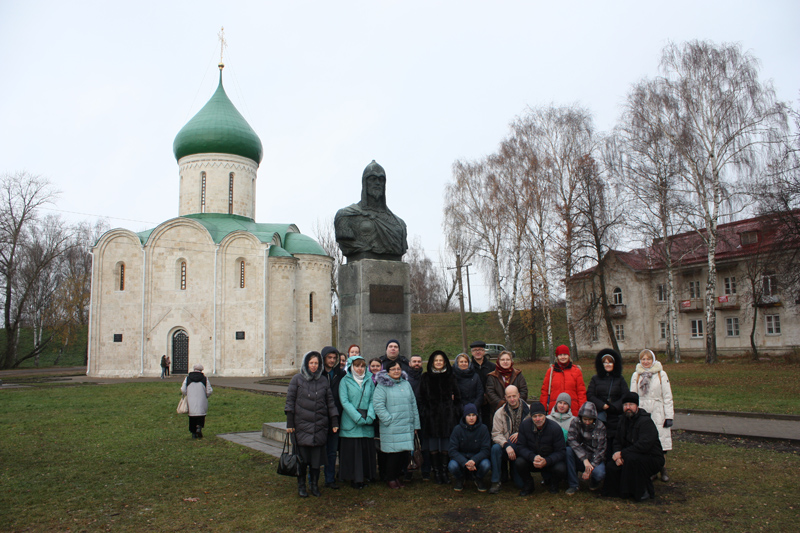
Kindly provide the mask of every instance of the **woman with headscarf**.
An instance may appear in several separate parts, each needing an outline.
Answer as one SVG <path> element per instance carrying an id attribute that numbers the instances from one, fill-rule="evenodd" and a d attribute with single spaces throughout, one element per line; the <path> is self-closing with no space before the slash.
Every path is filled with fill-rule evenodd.
<path id="1" fill-rule="evenodd" d="M 597 410 L 597 419 L 603 422 L 607 429 L 607 438 L 608 444 L 606 448 L 607 459 L 611 458 L 613 443 L 617 430 L 619 418 L 623 413 L 622 399 L 629 390 L 628 385 L 623 376 L 622 357 L 617 351 L 610 349 L 599 350 L 595 360 L 596 374 L 591 378 L 587 393 L 588 400 L 594 404 Z"/>
<path id="2" fill-rule="evenodd" d="M 367 369 L 365 359 L 359 355 L 348 357 L 346 368 L 346 375 L 340 383 L 340 398 L 342 406 L 342 413 L 340 437 L 340 479 L 351 482 L 351 486 L 356 489 L 364 488 L 370 480 L 376 479 L 376 458 L 373 423 L 376 418 L 373 403 L 372 403 L 375 386 Z"/>
<path id="3" fill-rule="evenodd" d="M 182 394 L 187 396 L 189 412 L 189 430 L 192 434 L 192 438 L 203 439 L 202 433 L 208 408 L 208 397 L 212 394 L 213 390 L 207 378 L 203 373 L 204 368 L 202 364 L 194 364 L 193 371 L 189 373 L 182 383 L 181 390 Z"/>
<path id="4" fill-rule="evenodd" d="M 654 353 L 648 349 L 643 349 L 639 355 L 639 361 L 631 379 L 631 391 L 639 393 L 639 407 L 649 413 L 659 432 L 659 439 L 665 455 L 672 449 L 671 428 L 673 424 L 674 414 L 673 398 L 669 379 L 660 362 L 658 362 Z M 669 478 L 666 467 L 662 467 L 660 471 L 662 481 L 667 482 Z"/>
<path id="5" fill-rule="evenodd" d="M 572 399 L 572 414 L 577 417 L 579 408 L 587 399 L 586 388 L 580 367 L 572 363 L 569 348 L 565 345 L 561 345 L 556 348 L 556 363 L 550 366 L 547 371 L 541 389 L 540 401 L 546 408 L 547 412 L 551 412 L 557 401 L 558 395 L 566 391 Z"/>
<path id="6" fill-rule="evenodd" d="M 511 351 L 503 351 L 498 356 L 496 368 L 487 376 L 486 389 L 486 393 L 493 415 L 501 407 L 505 405 L 505 389 L 510 385 L 514 385 L 518 388 L 521 401 L 527 402 L 529 392 L 526 380 L 521 370 L 514 368 Z"/>
<path id="7" fill-rule="evenodd" d="M 385 368 L 377 376 L 378 385 L 373 396 L 374 411 L 379 420 L 381 449 L 385 456 L 385 468 L 382 474 L 391 489 L 398 489 L 404 486 L 400 479 L 402 468 L 408 464 L 409 454 L 414 448 L 414 434 L 420 427 L 420 419 L 417 408 L 416 398 L 399 361 L 395 359 L 384 364 Z"/>
<path id="8" fill-rule="evenodd" d="M 449 483 L 448 471 L 450 438 L 453 429 L 459 422 L 463 411 L 460 394 L 452 368 L 444 351 L 436 350 L 430 355 L 426 372 L 422 376 L 420 386 L 420 396 L 422 432 L 426 440 L 436 484 L 444 484 Z"/>
<path id="9" fill-rule="evenodd" d="M 308 490 L 316 497 L 320 496 L 318 484 L 321 466 L 327 462 L 326 445 L 328 437 L 328 426 L 332 427 L 334 433 L 338 432 L 339 416 L 329 381 L 322 377 L 324 366 L 322 357 L 319 352 L 311 351 L 304 356 L 300 372 L 293 377 L 289 385 L 285 407 L 287 419 L 287 432 L 296 434 L 297 452 L 301 459 L 298 477 L 298 493 L 300 497 L 308 497 Z M 306 480 L 307 468 L 310 468 L 309 489 L 306 489 Z"/>
<path id="10" fill-rule="evenodd" d="M 484 390 L 480 377 L 473 366 L 470 357 L 461 352 L 456 358 L 453 370 L 461 398 L 461 404 L 463 408 L 468 404 L 473 404 L 479 411 L 483 402 Z"/>

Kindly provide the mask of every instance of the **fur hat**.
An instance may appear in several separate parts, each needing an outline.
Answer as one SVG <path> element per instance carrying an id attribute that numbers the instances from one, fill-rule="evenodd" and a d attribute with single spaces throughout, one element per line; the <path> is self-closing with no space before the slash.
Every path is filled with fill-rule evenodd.
<path id="1" fill-rule="evenodd" d="M 639 403 L 639 397 L 638 393 L 631 391 L 630 391 L 623 395 L 622 400 L 622 404 L 629 403 L 634 403 L 638 405 Z"/>
<path id="2" fill-rule="evenodd" d="M 544 406 L 541 402 L 533 402 L 530 406 L 530 415 L 532 416 L 535 414 L 546 414 L 546 410 Z"/>
<path id="3" fill-rule="evenodd" d="M 475 341 L 470 344 L 470 348 L 486 348 L 486 343 L 482 341 Z"/>
<path id="4" fill-rule="evenodd" d="M 561 355 L 570 355 L 570 351 L 568 346 L 562 344 L 556 348 L 555 354 L 556 356 Z"/>

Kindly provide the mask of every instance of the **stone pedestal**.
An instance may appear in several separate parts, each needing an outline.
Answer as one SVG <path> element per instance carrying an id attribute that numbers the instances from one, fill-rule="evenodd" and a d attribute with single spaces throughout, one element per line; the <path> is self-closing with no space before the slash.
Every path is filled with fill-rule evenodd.
<path id="1" fill-rule="evenodd" d="M 341 266 L 338 279 L 340 311 L 338 326 L 339 332 L 338 347 L 345 351 L 351 344 L 358 344 L 361 348 L 361 353 L 367 360 L 384 355 L 386 345 L 389 339 L 397 339 L 400 343 L 400 354 L 408 358 L 411 352 L 410 283 L 410 266 L 404 262 L 367 259 L 363 259 Z"/>

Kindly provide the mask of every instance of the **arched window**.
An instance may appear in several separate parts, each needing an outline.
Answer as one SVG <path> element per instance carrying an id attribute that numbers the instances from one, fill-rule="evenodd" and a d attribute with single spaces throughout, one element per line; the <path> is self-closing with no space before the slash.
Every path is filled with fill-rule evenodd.
<path id="1" fill-rule="evenodd" d="M 200 197 L 201 201 L 201 207 L 200 212 L 205 214 L 206 200 L 206 173 L 204 170 L 201 174 L 201 193 Z"/>
<path id="2" fill-rule="evenodd" d="M 115 267 L 114 273 L 115 275 L 115 286 L 116 290 L 121 291 L 125 291 L 125 266 L 124 262 L 118 262 Z"/>
<path id="3" fill-rule="evenodd" d="M 612 300 L 614 305 L 622 305 L 623 303 L 623 298 L 622 291 L 619 287 L 615 287 L 612 293 Z"/>
<path id="4" fill-rule="evenodd" d="M 310 322 L 314 322 L 314 293 L 310 293 L 309 296 L 309 318 Z"/>
<path id="5" fill-rule="evenodd" d="M 245 279 L 246 265 L 244 260 L 240 260 L 239 263 L 239 288 L 245 288 Z"/>
<path id="6" fill-rule="evenodd" d="M 229 175 L 229 193 L 228 210 L 228 214 L 233 214 L 233 194 L 234 178 L 234 174 L 232 171 Z"/>
<path id="7" fill-rule="evenodd" d="M 187 286 L 187 260 L 184 258 L 179 258 L 175 264 L 175 286 L 176 290 L 186 290 Z"/>

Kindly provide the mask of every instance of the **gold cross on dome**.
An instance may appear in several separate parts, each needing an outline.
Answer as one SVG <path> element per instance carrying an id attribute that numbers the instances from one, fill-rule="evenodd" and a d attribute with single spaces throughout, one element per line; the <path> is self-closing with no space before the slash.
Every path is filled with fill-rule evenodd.
<path id="1" fill-rule="evenodd" d="M 224 68 L 223 57 L 224 48 L 227 46 L 227 43 L 224 36 L 224 25 L 218 34 L 218 37 L 220 41 L 220 61 L 218 65 L 220 69 Z"/>

